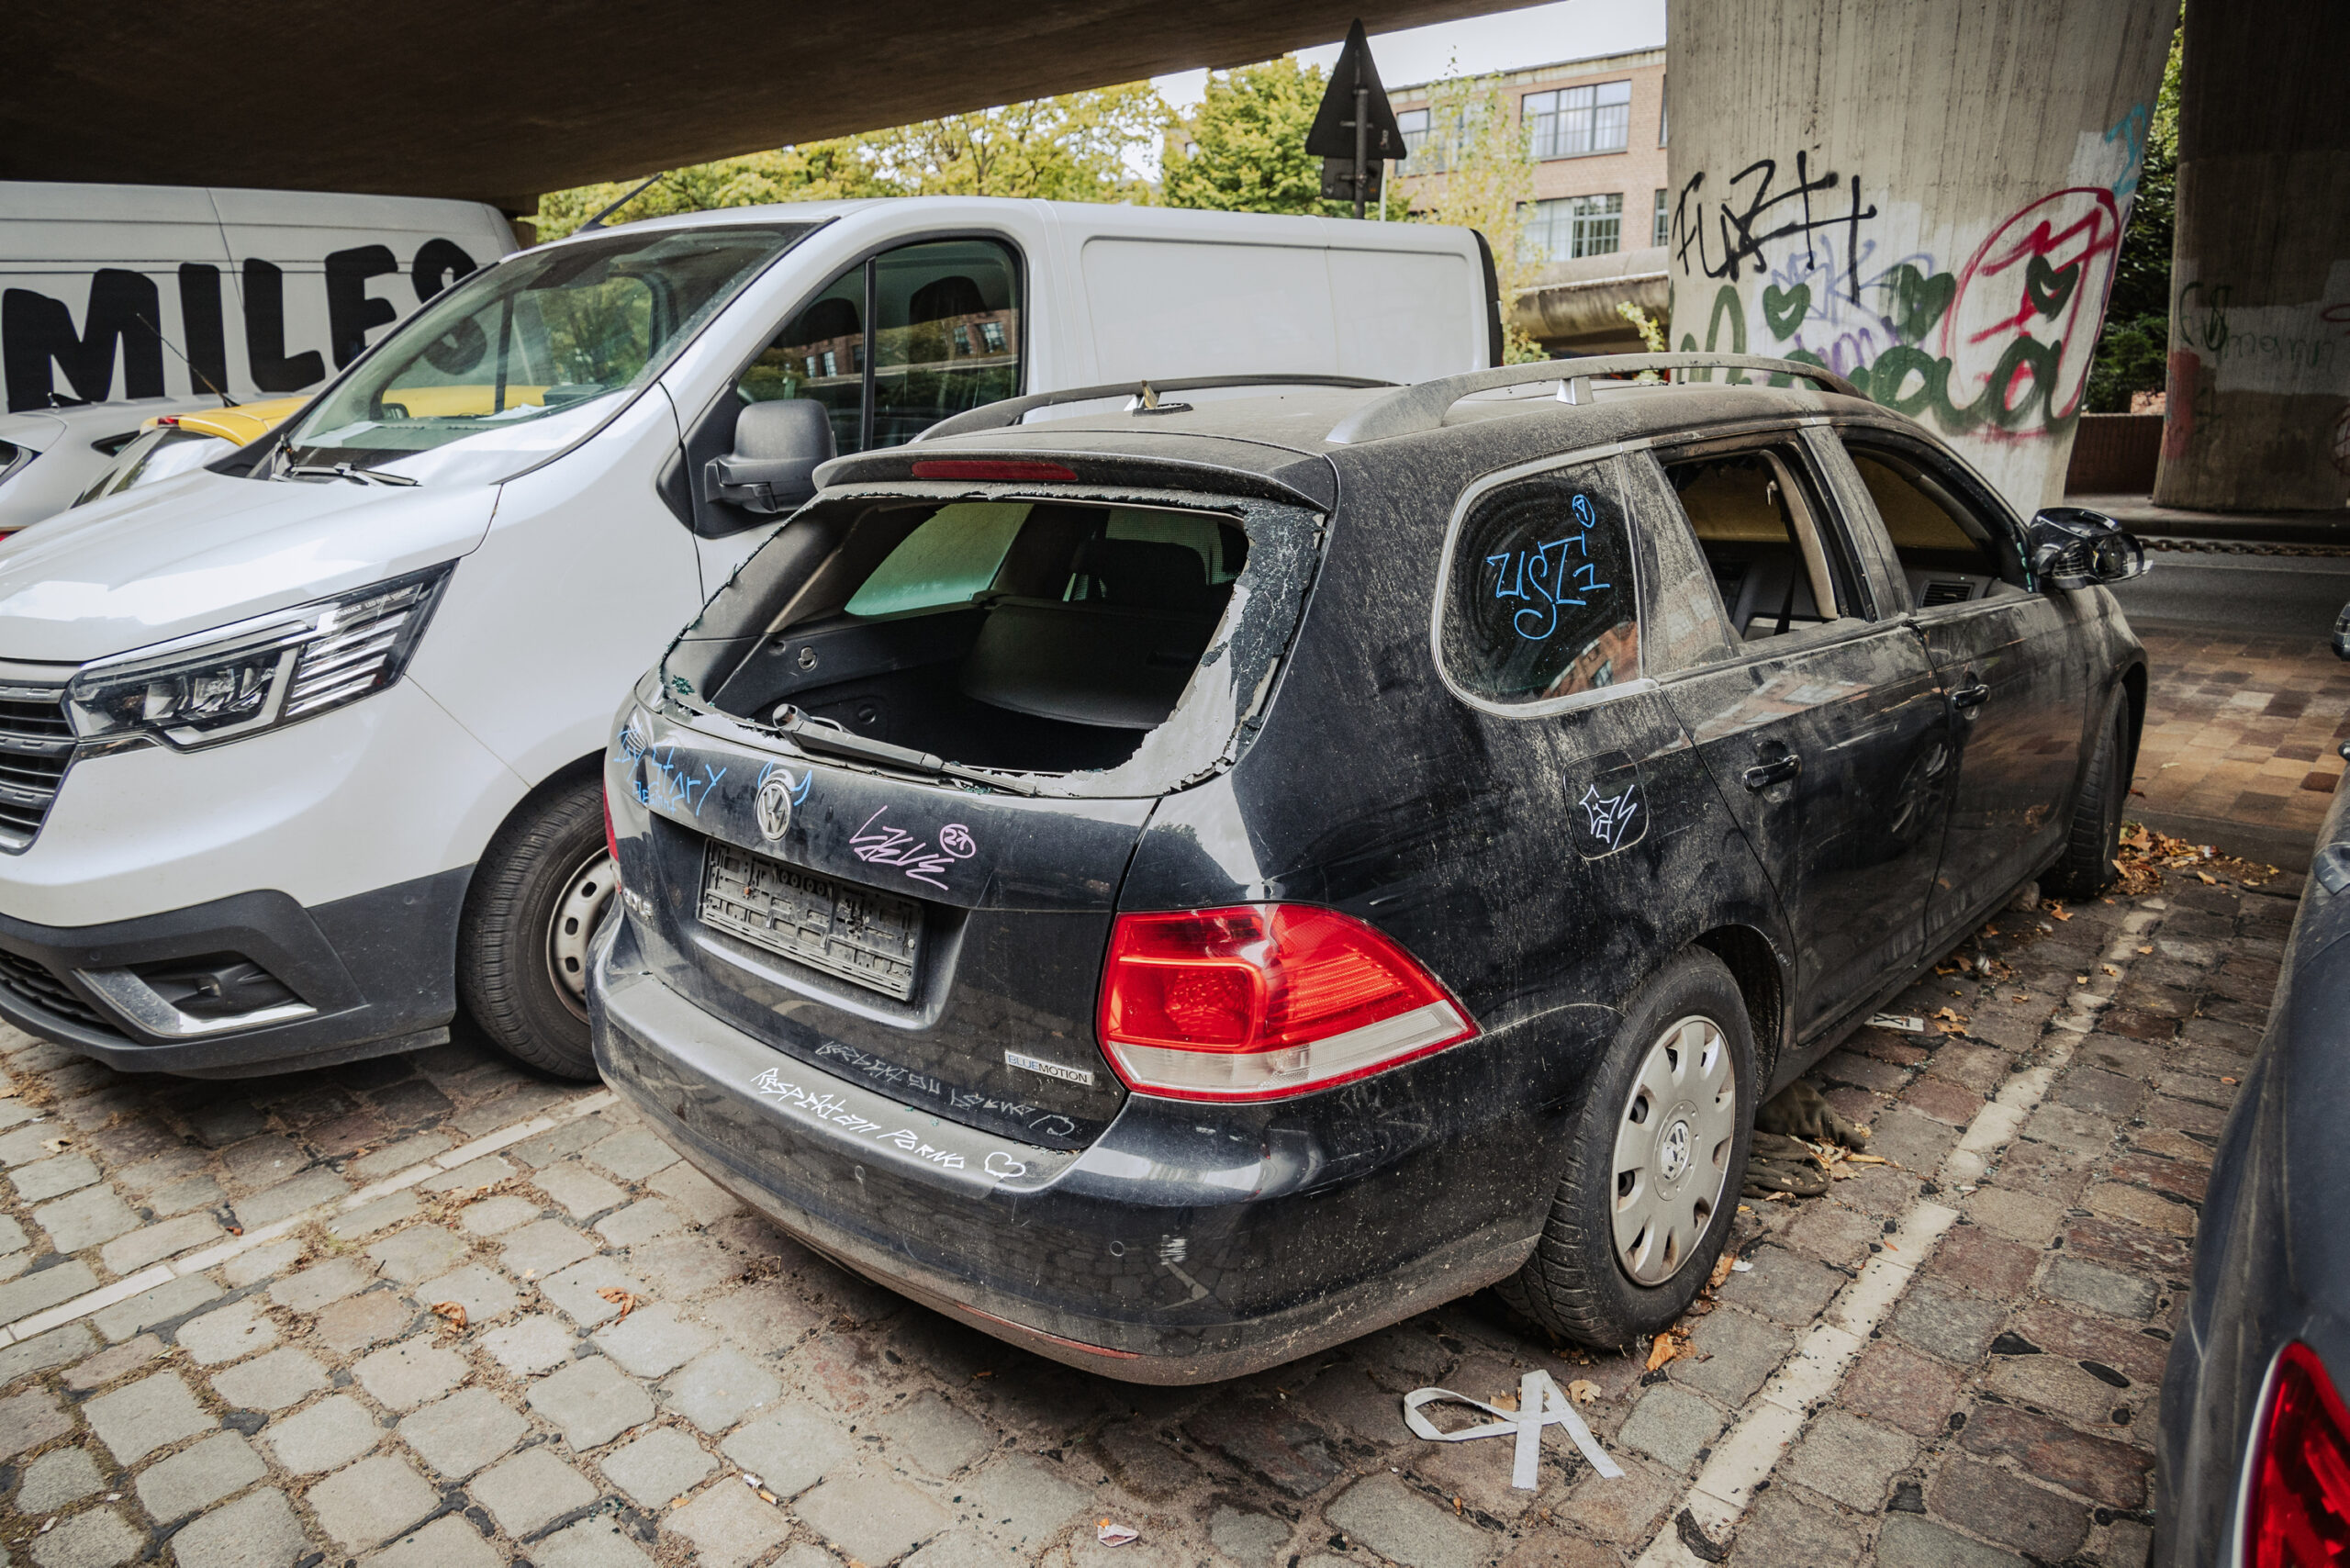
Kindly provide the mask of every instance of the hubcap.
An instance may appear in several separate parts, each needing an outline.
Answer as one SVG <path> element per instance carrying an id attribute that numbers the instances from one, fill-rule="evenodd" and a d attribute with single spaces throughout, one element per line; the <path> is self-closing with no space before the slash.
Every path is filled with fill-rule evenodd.
<path id="1" fill-rule="evenodd" d="M 1736 1128 L 1737 1101 L 1735 1077 L 1726 1036 L 1710 1019 L 1695 1014 L 1668 1025 L 1643 1059 L 1619 1119 L 1613 1165 L 1612 1229 L 1619 1262 L 1630 1278 L 1643 1285 L 1662 1285 L 1685 1266 L 1717 1211 L 1727 1179 Z"/>
<path id="2" fill-rule="evenodd" d="M 615 891 L 617 880 L 610 854 L 599 846 L 571 873 L 555 905 L 548 932 L 547 961 L 556 994 L 582 1022 L 588 1018 L 586 997 L 589 941 Z"/>

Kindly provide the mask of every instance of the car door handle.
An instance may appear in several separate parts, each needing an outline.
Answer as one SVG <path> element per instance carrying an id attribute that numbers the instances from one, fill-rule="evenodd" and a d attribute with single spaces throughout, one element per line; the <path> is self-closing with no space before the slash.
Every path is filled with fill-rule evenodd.
<path id="1" fill-rule="evenodd" d="M 1978 708 L 1986 702 L 1990 694 L 1990 689 L 1987 684 L 1978 684 L 1958 689 L 1951 692 L 1950 700 L 1953 708 L 1964 711 Z"/>
<path id="2" fill-rule="evenodd" d="M 1762 761 L 1744 770 L 1742 783 L 1750 791 L 1759 791 L 1777 783 L 1795 778 L 1800 773 L 1801 760 L 1799 755 L 1790 754 Z"/>

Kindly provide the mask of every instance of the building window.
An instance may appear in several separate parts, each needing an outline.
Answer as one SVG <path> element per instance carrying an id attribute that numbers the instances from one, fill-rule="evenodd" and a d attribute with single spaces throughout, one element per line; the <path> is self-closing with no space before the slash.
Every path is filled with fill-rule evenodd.
<path id="1" fill-rule="evenodd" d="M 1000 321 L 989 320 L 979 324 L 982 343 L 988 353 L 1002 353 L 1006 348 L 1006 339 L 1003 326 Z"/>
<path id="2" fill-rule="evenodd" d="M 1527 95 L 1521 104 L 1530 140 L 1533 158 L 1556 159 L 1626 150 L 1628 144 L 1629 82 L 1625 81 Z"/>
<path id="3" fill-rule="evenodd" d="M 1622 196 L 1618 194 L 1537 201 L 1525 207 L 1521 248 L 1528 261 L 1547 263 L 1616 252 L 1621 249 Z"/>
<path id="4" fill-rule="evenodd" d="M 1442 173 L 1448 169 L 1449 150 L 1460 140 L 1461 127 L 1456 118 L 1450 138 L 1436 135 L 1430 109 L 1421 108 L 1398 112 L 1397 119 L 1405 148 L 1399 173 L 1420 174 Z"/>
<path id="5" fill-rule="evenodd" d="M 1661 247 L 1670 243 L 1670 217 L 1668 201 L 1669 190 L 1660 188 L 1655 191 L 1651 245 Z"/>
<path id="6" fill-rule="evenodd" d="M 955 354 L 959 355 L 968 355 L 972 353 L 968 330 L 964 325 L 957 324 L 953 329 L 952 334 Z"/>

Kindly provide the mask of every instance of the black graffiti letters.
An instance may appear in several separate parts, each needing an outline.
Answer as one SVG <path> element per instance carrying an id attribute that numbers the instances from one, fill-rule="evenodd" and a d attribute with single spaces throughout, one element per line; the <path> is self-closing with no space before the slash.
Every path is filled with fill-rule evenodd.
<path id="1" fill-rule="evenodd" d="M 1808 152 L 1796 153 L 1794 183 L 1781 186 L 1777 159 L 1761 159 L 1729 178 L 1728 196 L 1709 213 L 1700 193 L 1706 175 L 1695 174 L 1679 193 L 1672 223 L 1675 259 L 1686 269 L 1693 263 L 1709 278 L 1737 280 L 1747 266 L 1759 274 L 1764 271 L 1763 249 L 1775 241 L 1843 225 L 1848 231 L 1845 248 L 1849 294 L 1858 296 L 1859 283 L 1855 268 L 1860 222 L 1878 216 L 1874 205 L 1862 206 L 1859 176 L 1845 181 L 1832 171 L 1810 174 Z M 1718 232 L 1719 255 L 1708 246 L 1708 217 Z"/>
<path id="2" fill-rule="evenodd" d="M 164 395 L 162 345 L 152 324 L 160 320 L 160 294 L 154 281 L 137 272 L 106 267 L 95 273 L 83 330 L 77 333 L 66 305 L 28 289 L 8 288 L 0 298 L 0 338 L 5 338 L 5 369 L 10 411 L 50 407 L 56 398 L 54 370 L 62 369 L 73 400 L 100 401 L 110 397 L 119 346 L 127 398 L 158 398 Z"/>

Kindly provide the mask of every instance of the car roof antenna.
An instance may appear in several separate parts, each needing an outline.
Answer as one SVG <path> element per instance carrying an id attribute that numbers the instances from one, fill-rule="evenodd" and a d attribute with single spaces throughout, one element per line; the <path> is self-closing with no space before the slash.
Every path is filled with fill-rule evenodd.
<path id="1" fill-rule="evenodd" d="M 605 219 L 666 176 L 666 171 L 661 171 L 647 179 L 621 197 L 598 212 L 573 232 L 583 233 L 603 228 Z"/>
<path id="2" fill-rule="evenodd" d="M 188 369 L 193 383 L 200 383 L 205 390 L 218 398 L 225 408 L 236 408 L 238 404 L 193 364 L 143 314 L 134 313 L 133 319 L 147 330 Z"/>

